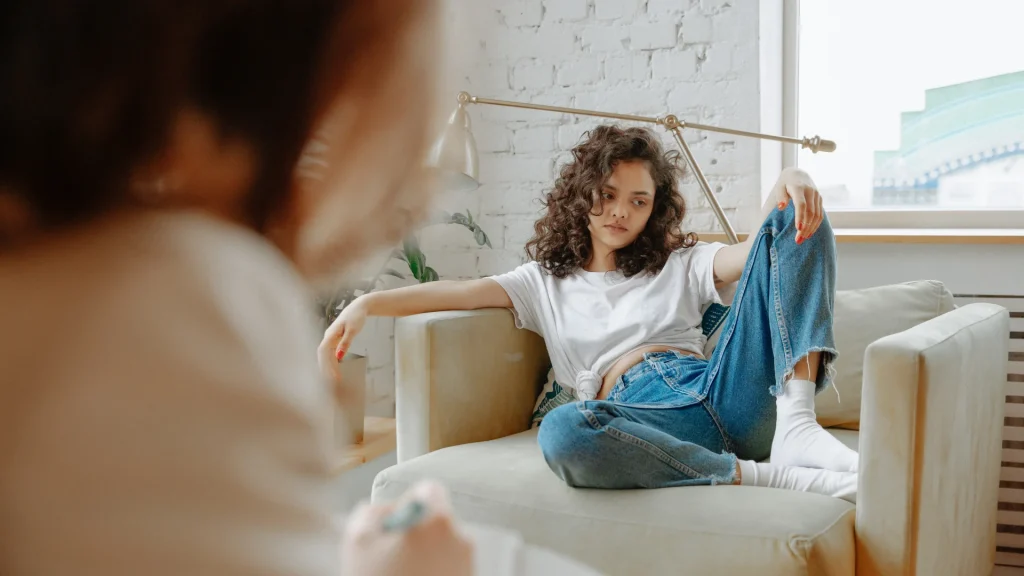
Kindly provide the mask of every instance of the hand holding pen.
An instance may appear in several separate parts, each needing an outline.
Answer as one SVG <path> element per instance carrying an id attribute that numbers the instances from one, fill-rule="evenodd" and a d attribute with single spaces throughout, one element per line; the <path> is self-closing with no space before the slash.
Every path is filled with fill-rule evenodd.
<path id="1" fill-rule="evenodd" d="M 416 485 L 393 504 L 363 505 L 357 508 L 348 519 L 343 536 L 342 549 L 342 573 L 346 576 L 441 576 L 470 576 L 473 572 L 473 547 L 469 540 L 460 534 L 451 515 L 450 505 L 444 488 L 435 483 L 424 482 Z"/>

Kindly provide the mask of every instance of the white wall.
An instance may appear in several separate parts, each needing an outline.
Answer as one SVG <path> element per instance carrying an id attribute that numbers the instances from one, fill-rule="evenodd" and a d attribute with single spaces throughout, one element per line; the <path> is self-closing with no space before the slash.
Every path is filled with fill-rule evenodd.
<path id="1" fill-rule="evenodd" d="M 673 113 L 686 120 L 757 131 L 760 126 L 758 1 L 743 0 L 450 0 L 449 16 L 458 65 L 449 79 L 451 101 L 460 89 L 480 96 L 655 116 Z M 599 123 L 595 120 L 534 111 L 477 106 L 469 109 L 479 149 L 482 187 L 475 192 L 441 197 L 439 206 L 450 211 L 470 211 L 491 237 L 494 249 L 478 249 L 467 231 L 457 227 L 436 227 L 421 231 L 421 242 L 429 262 L 445 279 L 472 278 L 508 271 L 520 263 L 540 207 L 536 200 L 552 185 L 559 165 L 585 130 Z M 755 140 L 687 131 L 689 144 L 735 226 L 744 231 L 760 205 L 760 147 Z M 370 414 L 387 414 L 391 409 L 394 383 L 392 321 L 377 319 L 356 344 L 355 351 L 369 354 Z M 692 179 L 684 182 L 690 209 L 689 230 L 713 230 L 713 215 Z"/>

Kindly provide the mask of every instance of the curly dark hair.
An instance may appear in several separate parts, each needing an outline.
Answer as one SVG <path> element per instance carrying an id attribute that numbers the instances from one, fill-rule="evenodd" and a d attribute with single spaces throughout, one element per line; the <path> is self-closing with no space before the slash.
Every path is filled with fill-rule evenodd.
<path id="1" fill-rule="evenodd" d="M 535 235 L 526 245 L 527 254 L 547 271 L 558 278 L 564 278 L 583 268 L 592 256 L 592 243 L 588 225 L 598 195 L 618 162 L 639 160 L 646 163 L 655 185 L 652 213 L 643 231 L 632 244 L 615 252 L 617 269 L 628 277 L 641 273 L 655 274 L 661 270 L 674 250 L 693 246 L 698 240 L 694 233 L 682 233 L 680 226 L 685 214 L 685 202 L 678 189 L 677 182 L 682 173 L 678 151 L 665 152 L 659 140 L 651 130 L 638 127 L 623 128 L 611 125 L 603 125 L 584 134 L 583 141 L 572 149 L 573 159 L 562 167 L 553 189 L 542 200 L 547 212 L 535 224 Z"/>

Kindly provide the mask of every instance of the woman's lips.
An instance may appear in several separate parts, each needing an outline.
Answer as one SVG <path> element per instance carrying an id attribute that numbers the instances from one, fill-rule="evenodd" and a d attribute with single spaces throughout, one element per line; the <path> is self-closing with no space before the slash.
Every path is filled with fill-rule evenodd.
<path id="1" fill-rule="evenodd" d="M 604 227 L 609 230 L 613 232 L 625 232 L 628 230 L 627 229 L 621 226 L 615 225 L 605 225 Z"/>

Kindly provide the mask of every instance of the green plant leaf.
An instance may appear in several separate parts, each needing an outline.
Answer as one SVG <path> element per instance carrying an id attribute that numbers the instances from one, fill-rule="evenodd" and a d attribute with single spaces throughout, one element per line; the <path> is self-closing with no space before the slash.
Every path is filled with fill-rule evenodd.
<path id="1" fill-rule="evenodd" d="M 439 276 L 437 272 L 431 267 L 428 266 L 424 268 L 424 278 L 421 282 L 431 282 L 439 280 Z"/>
<path id="2" fill-rule="evenodd" d="M 417 268 L 418 273 L 415 277 L 422 282 L 425 276 L 427 267 L 426 262 L 426 256 L 421 252 L 417 252 L 415 256 L 415 260 Z"/>
<path id="3" fill-rule="evenodd" d="M 450 216 L 448 223 L 461 225 L 465 227 L 470 227 L 472 222 L 470 218 L 463 214 L 459 213 L 455 213 Z"/>
<path id="4" fill-rule="evenodd" d="M 475 227 L 473 230 L 475 239 L 478 245 L 482 246 L 485 245 L 489 248 L 492 248 L 491 242 L 485 232 L 479 227 Z"/>
<path id="5" fill-rule="evenodd" d="M 417 239 L 411 235 L 404 240 L 403 245 L 403 249 L 406 261 L 410 269 L 410 272 L 415 279 L 422 282 L 422 276 L 425 265 L 425 257 L 419 247 Z"/>

